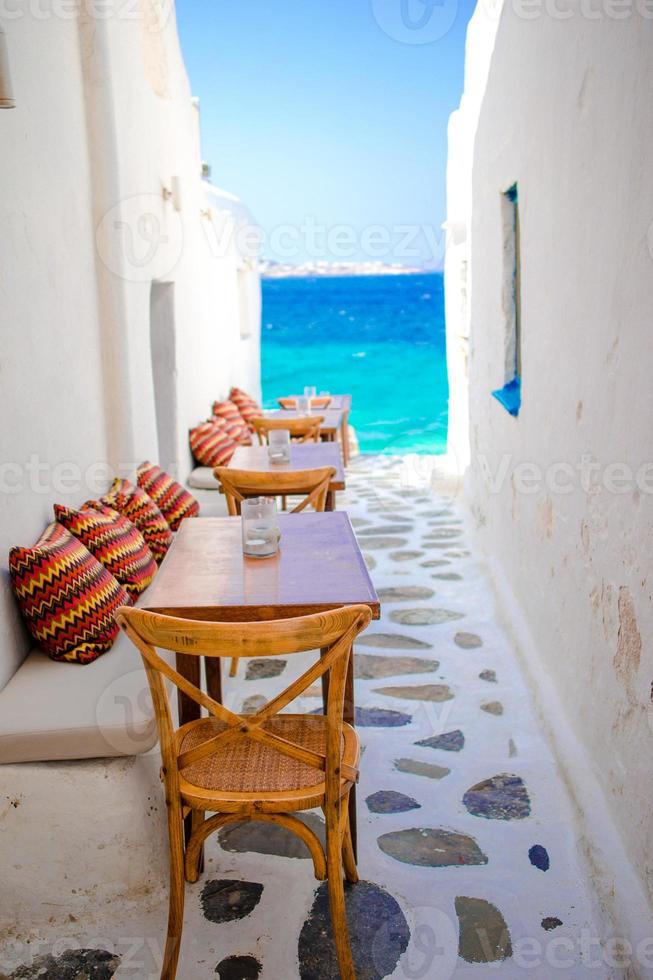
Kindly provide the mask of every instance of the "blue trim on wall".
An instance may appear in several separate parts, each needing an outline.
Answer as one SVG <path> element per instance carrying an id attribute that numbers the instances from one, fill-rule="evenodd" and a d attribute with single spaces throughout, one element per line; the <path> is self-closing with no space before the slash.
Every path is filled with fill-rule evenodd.
<path id="1" fill-rule="evenodd" d="M 492 396 L 498 400 L 509 413 L 512 417 L 517 417 L 519 413 L 521 405 L 521 378 L 515 377 L 512 381 L 508 382 L 503 388 L 493 391 Z"/>

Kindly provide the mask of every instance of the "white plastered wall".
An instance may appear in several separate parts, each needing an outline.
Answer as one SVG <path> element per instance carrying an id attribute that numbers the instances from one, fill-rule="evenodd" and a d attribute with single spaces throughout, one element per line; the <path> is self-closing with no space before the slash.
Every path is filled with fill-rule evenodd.
<path id="1" fill-rule="evenodd" d="M 470 458 L 467 487 L 481 542 L 492 563 L 541 704 L 576 796 L 599 892 L 611 908 L 619 934 L 635 941 L 651 933 L 653 813 L 651 697 L 653 617 L 650 558 L 653 535 L 651 495 L 636 484 L 636 473 L 653 458 L 653 408 L 651 318 L 653 287 L 650 93 L 653 89 L 653 23 L 634 3 L 616 20 L 602 4 L 592 20 L 573 2 L 561 18 L 544 8 L 526 20 L 511 3 L 503 9 L 476 126 L 466 129 L 465 108 L 453 117 L 450 174 L 462 145 L 462 162 L 469 202 L 468 275 L 469 384 L 452 385 L 454 436 L 469 426 Z M 500 193 L 518 181 L 521 227 L 523 405 L 518 420 L 511 417 L 489 394 L 504 382 L 505 341 L 501 291 L 504 279 Z M 458 267 L 448 256 L 448 339 L 460 332 L 455 310 Z M 583 488 L 578 469 L 584 457 L 596 466 L 594 487 Z M 623 482 L 612 464 L 624 464 L 634 478 Z M 468 73 L 476 75 L 474 46 L 468 52 Z M 457 208 L 458 196 L 450 181 L 450 205 Z"/>
<path id="2" fill-rule="evenodd" d="M 258 392 L 260 323 L 254 321 L 248 339 L 241 339 L 237 257 L 212 252 L 206 234 L 207 187 L 200 179 L 199 121 L 180 52 L 173 4 L 143 0 L 133 17 L 57 17 L 55 9 L 41 2 L 37 18 L 24 5 L 21 15 L 5 23 L 16 108 L 0 112 L 0 405 L 3 417 L 0 450 L 0 554 L 6 555 L 13 544 L 32 544 L 51 518 L 54 501 L 76 505 L 106 490 L 112 471 L 129 475 L 142 459 L 158 460 L 158 446 L 150 339 L 151 281 L 173 284 L 177 399 L 175 470 L 183 481 L 191 468 L 187 429 L 208 417 L 213 399 L 225 396 L 233 383 Z M 18 616 L 5 570 L 0 591 L 0 690 L 21 662 L 29 642 Z M 174 200 L 164 200 L 164 189 L 180 191 Z M 25 469 L 32 456 L 41 468 L 38 472 Z M 253 265 L 253 286 L 258 288 L 258 273 Z"/>

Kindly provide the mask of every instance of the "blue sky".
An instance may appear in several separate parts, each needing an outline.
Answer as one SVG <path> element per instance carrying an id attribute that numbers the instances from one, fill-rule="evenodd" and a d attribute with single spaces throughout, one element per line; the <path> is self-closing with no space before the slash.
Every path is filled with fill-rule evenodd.
<path id="1" fill-rule="evenodd" d="M 462 88 L 465 32 L 474 4 L 471 0 L 209 0 L 177 0 L 177 15 L 183 51 L 194 94 L 201 100 L 204 159 L 212 163 L 212 182 L 244 199 L 265 232 L 265 256 L 295 263 L 313 259 L 362 261 L 371 258 L 417 266 L 431 260 L 445 215 L 446 134 L 448 117 L 459 101 Z"/>

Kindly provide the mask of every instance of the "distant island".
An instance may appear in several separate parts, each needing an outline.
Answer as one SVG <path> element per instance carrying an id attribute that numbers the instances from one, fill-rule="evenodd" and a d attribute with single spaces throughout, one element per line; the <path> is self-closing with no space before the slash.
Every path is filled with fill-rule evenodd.
<path id="1" fill-rule="evenodd" d="M 271 260 L 260 260 L 259 269 L 262 278 L 272 279 L 277 278 L 343 277 L 344 276 L 393 276 L 423 274 L 437 270 L 404 266 L 398 263 L 391 264 L 377 261 L 360 262 L 337 262 L 331 263 L 324 261 L 309 262 L 301 265 L 296 265 L 276 262 Z"/>

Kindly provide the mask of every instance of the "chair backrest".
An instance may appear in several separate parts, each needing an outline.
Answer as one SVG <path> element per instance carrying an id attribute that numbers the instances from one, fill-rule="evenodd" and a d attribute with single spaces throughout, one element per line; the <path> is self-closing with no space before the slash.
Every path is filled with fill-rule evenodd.
<path id="1" fill-rule="evenodd" d="M 244 623 L 201 622 L 170 617 L 130 607 L 121 607 L 116 620 L 142 654 L 153 699 L 166 777 L 175 778 L 176 773 L 208 756 L 226 743 L 248 738 L 264 743 L 285 755 L 333 774 L 339 765 L 343 718 L 345 684 L 350 654 L 354 640 L 370 623 L 371 611 L 366 605 L 353 605 L 294 619 Z M 184 677 L 158 654 L 156 648 L 191 656 L 214 658 L 260 658 L 321 650 L 321 657 L 287 688 L 254 714 L 238 715 L 216 701 Z M 326 755 L 314 752 L 265 730 L 264 724 L 293 702 L 326 673 L 328 677 Z M 170 682 L 225 726 L 216 736 L 189 751 L 178 753 L 166 680 Z M 357 773 L 343 771 L 342 776 L 355 780 Z"/>
<path id="2" fill-rule="evenodd" d="M 271 497 L 304 495 L 303 499 L 292 509 L 290 513 L 298 513 L 312 505 L 316 511 L 323 512 L 325 508 L 329 486 L 336 475 L 336 469 L 332 467 L 323 467 L 318 469 L 274 472 L 262 472 L 239 470 L 226 467 L 215 467 L 214 475 L 221 485 L 226 498 L 230 516 L 240 516 L 242 501 L 250 497 L 266 496 Z"/>
<path id="3" fill-rule="evenodd" d="M 271 430 L 288 430 L 292 439 L 303 442 L 320 442 L 320 428 L 324 421 L 324 416 L 299 416 L 301 417 L 282 418 L 260 417 L 251 419 L 251 424 L 256 432 L 260 445 L 264 445 Z"/>
<path id="4" fill-rule="evenodd" d="M 317 396 L 310 399 L 312 408 L 320 410 L 328 409 L 332 402 L 332 396 Z M 278 403 L 282 409 L 297 410 L 297 397 L 284 397 L 282 398 L 278 398 Z"/>

